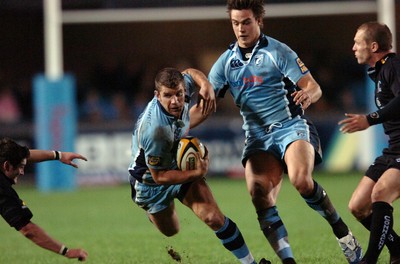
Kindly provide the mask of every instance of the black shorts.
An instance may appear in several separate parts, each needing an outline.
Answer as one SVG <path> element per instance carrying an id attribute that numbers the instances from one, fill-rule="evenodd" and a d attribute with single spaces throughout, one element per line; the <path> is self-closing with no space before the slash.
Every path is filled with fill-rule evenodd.
<path id="1" fill-rule="evenodd" d="M 391 168 L 395 168 L 399 170 L 400 170 L 400 153 L 396 153 L 396 154 L 392 152 L 390 154 L 389 152 L 384 150 L 383 155 L 380 156 L 376 158 L 372 165 L 368 168 L 365 174 L 368 177 L 374 181 L 377 182 L 381 176 L 384 172 Z"/>

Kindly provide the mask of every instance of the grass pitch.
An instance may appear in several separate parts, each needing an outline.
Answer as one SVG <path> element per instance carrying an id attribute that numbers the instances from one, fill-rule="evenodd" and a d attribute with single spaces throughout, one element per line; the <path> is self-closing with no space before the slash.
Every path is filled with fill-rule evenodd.
<path id="1" fill-rule="evenodd" d="M 81 188 L 75 192 L 41 193 L 31 187 L 16 186 L 21 198 L 28 204 L 34 215 L 32 221 L 44 228 L 50 235 L 64 243 L 69 247 L 82 247 L 88 251 L 89 257 L 86 263 L 107 264 L 122 264 L 126 263 L 141 264 L 158 263 L 156 264 L 178 264 L 168 253 L 170 249 L 179 253 L 182 258 L 181 264 L 229 264 L 238 263 L 230 252 L 224 249 L 212 231 L 195 216 L 192 212 L 177 201 L 176 204 L 181 223 L 181 231 L 176 236 L 167 238 L 157 231 L 148 220 L 143 210 L 134 205 L 130 198 L 130 188 L 127 184 L 122 186 Z M 288 229 L 290 242 L 298 263 L 309 264 L 343 264 L 347 263 L 329 226 L 324 219 L 308 207 L 286 178 L 278 200 L 278 208 L 281 216 Z M 271 260 L 273 264 L 280 262 L 270 247 L 259 228 L 256 215 L 247 192 L 244 180 L 220 179 L 210 178 L 208 182 L 223 212 L 238 224 L 249 247 L 256 259 L 264 257 Z M 38 247 L 7 225 L 5 221 L 0 220 L 0 263 L 41 263 L 68 263 L 72 261 Z M 315 178 L 326 190 L 344 220 L 350 227 L 366 250 L 368 240 L 368 232 L 347 212 L 347 203 L 362 174 L 362 173 L 337 174 L 316 173 Z M 395 229 L 399 229 L 399 205 L 395 203 Z M 378 263 L 389 263 L 388 255 L 385 248 Z"/>

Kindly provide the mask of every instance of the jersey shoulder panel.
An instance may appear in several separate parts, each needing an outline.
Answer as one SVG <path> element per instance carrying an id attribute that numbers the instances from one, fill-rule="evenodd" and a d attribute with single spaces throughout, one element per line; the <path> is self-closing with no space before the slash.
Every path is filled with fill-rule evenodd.
<path id="1" fill-rule="evenodd" d="M 291 49 L 288 45 L 282 42 L 271 37 L 266 36 L 267 41 L 268 39 L 268 44 L 265 48 L 261 48 L 260 51 L 266 53 L 269 58 L 270 58 L 272 62 L 282 74 L 284 76 L 290 79 L 293 83 L 297 83 L 305 74 L 309 73 L 308 69 L 298 56 L 296 52 Z"/>
<path id="2" fill-rule="evenodd" d="M 186 96 L 185 101 L 186 103 L 190 103 L 191 98 L 195 92 L 196 84 L 193 79 L 191 75 L 185 73 L 183 74 L 186 91 Z"/>
<path id="3" fill-rule="evenodd" d="M 209 73 L 208 78 L 210 82 L 213 86 L 216 92 L 224 87 L 227 83 L 227 77 L 226 75 L 229 70 L 230 61 L 235 58 L 234 53 L 233 49 L 228 49 L 224 53 L 223 52 L 217 60 L 213 65 Z"/>

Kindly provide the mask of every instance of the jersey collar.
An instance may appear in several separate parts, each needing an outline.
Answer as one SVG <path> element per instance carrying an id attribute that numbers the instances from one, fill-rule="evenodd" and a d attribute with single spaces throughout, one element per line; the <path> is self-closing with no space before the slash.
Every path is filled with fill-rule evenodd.
<path id="1" fill-rule="evenodd" d="M 266 35 L 262 33 L 261 34 L 258 40 L 253 48 L 251 57 L 246 59 L 243 59 L 243 61 L 250 61 L 252 57 L 256 50 L 263 48 L 268 46 L 268 40 Z M 240 53 L 242 58 L 242 55 L 237 41 L 235 41 L 230 44 L 229 49 L 236 53 Z"/>
<path id="2" fill-rule="evenodd" d="M 259 38 L 259 39 L 255 45 L 255 48 L 260 48 L 267 47 L 268 45 L 268 40 L 266 35 L 262 33 L 261 34 Z M 237 40 L 236 40 L 231 43 L 230 42 L 229 49 L 233 51 L 239 49 L 238 43 Z"/>
<path id="3" fill-rule="evenodd" d="M 367 72 L 371 79 L 374 80 L 376 79 L 376 76 L 382 67 L 387 61 L 390 58 L 395 56 L 397 54 L 393 53 L 389 53 L 384 56 L 380 60 L 376 62 L 374 67 L 370 67 Z"/>

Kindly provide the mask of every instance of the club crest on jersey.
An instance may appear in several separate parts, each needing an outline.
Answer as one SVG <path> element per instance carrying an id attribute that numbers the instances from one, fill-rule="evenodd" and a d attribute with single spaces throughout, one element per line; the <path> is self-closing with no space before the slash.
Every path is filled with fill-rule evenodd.
<path id="1" fill-rule="evenodd" d="M 302 73 L 303 74 L 309 71 L 308 70 L 308 69 L 305 65 L 300 59 L 301 58 L 296 58 L 296 62 L 298 66 Z"/>
<path id="2" fill-rule="evenodd" d="M 233 59 L 235 60 L 231 60 L 230 65 L 232 68 L 238 68 L 243 66 L 243 63 L 238 59 Z"/>
<path id="3" fill-rule="evenodd" d="M 156 166 L 160 164 L 161 162 L 161 157 L 155 156 L 150 156 L 149 155 L 148 160 L 149 165 L 154 166 Z"/>
<path id="4" fill-rule="evenodd" d="M 264 57 L 264 56 L 265 55 L 262 54 L 254 56 L 255 58 L 255 65 L 259 67 L 262 66 L 263 61 Z"/>

